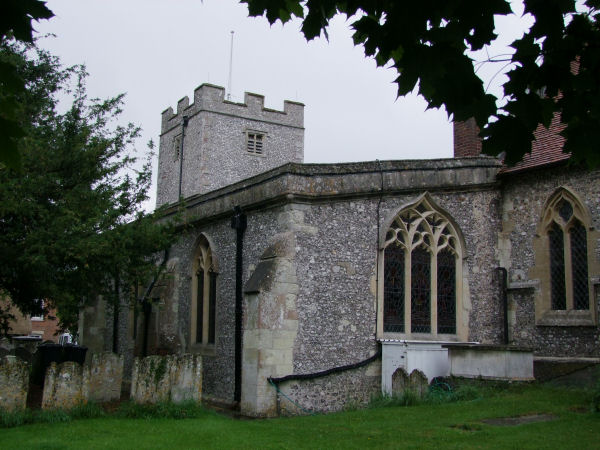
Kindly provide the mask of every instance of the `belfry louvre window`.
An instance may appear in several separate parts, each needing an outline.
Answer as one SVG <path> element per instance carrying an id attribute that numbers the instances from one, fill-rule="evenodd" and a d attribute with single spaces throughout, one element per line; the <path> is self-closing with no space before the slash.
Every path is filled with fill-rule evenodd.
<path id="1" fill-rule="evenodd" d="M 457 334 L 457 313 L 458 289 L 461 277 L 462 249 L 456 230 L 445 215 L 436 208 L 428 197 L 423 196 L 417 203 L 404 209 L 396 216 L 387 232 L 384 245 L 383 258 L 383 332 L 409 334 Z"/>
<path id="2" fill-rule="evenodd" d="M 264 148 L 265 138 L 265 134 L 260 132 L 252 131 L 247 131 L 246 136 L 246 148 L 249 153 L 258 154 L 263 154 Z"/>
<path id="3" fill-rule="evenodd" d="M 588 271 L 588 257 L 587 238 L 585 214 L 582 207 L 577 200 L 565 190 L 561 190 L 549 203 L 544 216 L 544 227 L 548 239 L 550 294 L 551 310 L 588 310 L 590 306 Z"/>
<path id="4" fill-rule="evenodd" d="M 208 344 L 212 345 L 215 343 L 216 329 L 215 331 L 216 319 L 217 269 L 210 246 L 206 238 L 201 236 L 194 258 L 192 282 L 192 342 L 198 344 Z"/>

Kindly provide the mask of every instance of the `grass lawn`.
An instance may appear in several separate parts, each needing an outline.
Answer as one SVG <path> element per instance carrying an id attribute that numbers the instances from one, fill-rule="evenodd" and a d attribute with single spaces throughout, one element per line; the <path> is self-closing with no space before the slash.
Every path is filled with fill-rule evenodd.
<path id="1" fill-rule="evenodd" d="M 14 428 L 0 429 L 0 448 L 5 449 L 158 448 L 323 448 L 515 448 L 589 449 L 600 448 L 600 413 L 590 413 L 591 393 L 583 391 L 536 385 L 507 388 L 504 392 L 485 395 L 477 400 L 438 404 L 424 404 L 407 407 L 383 407 L 359 410 L 327 415 L 261 420 L 237 420 L 208 411 L 193 419 L 130 419 L 110 417 L 75 420 L 67 423 L 26 425 Z M 484 419 L 521 416 L 532 414 L 550 414 L 556 416 L 555 420 L 509 426 L 499 426 L 482 423 Z"/>

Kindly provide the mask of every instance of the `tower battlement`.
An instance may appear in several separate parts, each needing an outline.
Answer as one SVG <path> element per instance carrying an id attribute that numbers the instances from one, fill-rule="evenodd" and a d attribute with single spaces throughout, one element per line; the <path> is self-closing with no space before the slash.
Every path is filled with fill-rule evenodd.
<path id="1" fill-rule="evenodd" d="M 190 104 L 189 97 L 185 96 L 177 102 L 176 114 L 171 106 L 162 112 L 161 134 L 165 133 L 174 127 L 180 125 L 184 115 L 190 117 L 202 111 L 207 111 L 252 120 L 256 120 L 303 129 L 304 123 L 304 104 L 295 101 L 285 100 L 283 111 L 268 108 L 264 107 L 264 96 L 259 94 L 245 92 L 243 103 L 233 102 L 225 99 L 225 88 L 211 84 L 205 83 L 194 89 L 194 102 Z"/>

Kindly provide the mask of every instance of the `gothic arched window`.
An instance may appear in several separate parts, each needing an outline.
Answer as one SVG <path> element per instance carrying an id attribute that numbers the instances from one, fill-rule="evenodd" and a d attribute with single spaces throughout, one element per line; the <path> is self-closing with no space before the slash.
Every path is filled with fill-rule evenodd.
<path id="1" fill-rule="evenodd" d="M 543 231 L 547 239 L 549 259 L 548 272 L 551 310 L 590 310 L 590 285 L 588 271 L 588 238 L 586 229 L 587 215 L 583 207 L 573 194 L 565 189 L 560 189 L 547 204 L 543 219 Z"/>
<path id="2" fill-rule="evenodd" d="M 428 195 L 423 195 L 412 205 L 401 210 L 394 219 L 387 232 L 381 255 L 383 272 L 382 325 L 382 333 L 399 333 L 405 335 L 456 335 L 458 319 L 457 315 L 462 289 L 462 245 L 457 230 L 444 213 L 438 209 Z"/>
<path id="3" fill-rule="evenodd" d="M 202 235 L 199 240 L 194 256 L 192 280 L 192 320 L 191 333 L 192 343 L 197 344 L 201 344 L 214 345 L 215 341 L 217 278 L 217 268 L 210 245 L 206 237 Z"/>

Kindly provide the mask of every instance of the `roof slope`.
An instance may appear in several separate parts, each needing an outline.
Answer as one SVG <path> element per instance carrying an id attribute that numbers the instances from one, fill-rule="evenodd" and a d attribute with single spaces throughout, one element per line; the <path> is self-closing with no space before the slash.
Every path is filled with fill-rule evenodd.
<path id="1" fill-rule="evenodd" d="M 539 124 L 538 127 L 534 133 L 535 139 L 532 143 L 532 148 L 531 153 L 525 154 L 522 160 L 513 166 L 509 167 L 504 167 L 500 173 L 510 173 L 559 163 L 568 160 L 571 154 L 562 152 L 565 139 L 559 134 L 566 126 L 560 122 L 560 114 L 555 114 L 548 129 Z"/>

